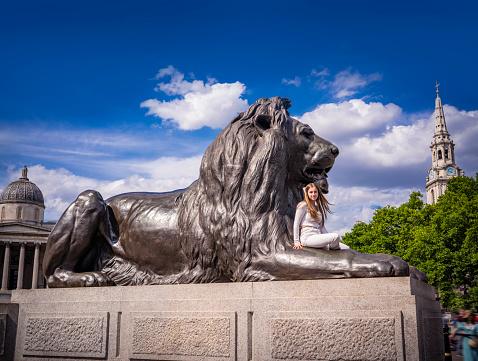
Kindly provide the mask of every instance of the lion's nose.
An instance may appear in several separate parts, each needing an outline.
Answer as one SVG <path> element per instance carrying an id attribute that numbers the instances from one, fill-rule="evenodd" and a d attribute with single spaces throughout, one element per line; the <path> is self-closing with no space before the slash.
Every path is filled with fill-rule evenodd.
<path id="1" fill-rule="evenodd" d="M 339 150 L 335 145 L 331 147 L 331 152 L 336 158 L 339 154 Z"/>

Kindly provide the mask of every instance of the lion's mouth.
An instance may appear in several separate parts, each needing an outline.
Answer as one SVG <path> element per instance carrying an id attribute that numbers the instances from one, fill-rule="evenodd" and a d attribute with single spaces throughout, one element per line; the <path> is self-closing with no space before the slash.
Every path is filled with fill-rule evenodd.
<path id="1" fill-rule="evenodd" d="M 322 178 L 327 177 L 327 173 L 331 170 L 332 167 L 331 167 L 324 169 L 313 167 L 306 167 L 304 171 L 303 172 L 306 177 L 313 180 L 318 180 Z"/>
<path id="2" fill-rule="evenodd" d="M 323 193 L 328 193 L 328 188 L 327 173 L 333 168 L 331 167 L 325 168 L 325 169 L 312 166 L 307 166 L 302 172 L 304 179 L 305 183 L 314 183 L 318 185 Z"/>

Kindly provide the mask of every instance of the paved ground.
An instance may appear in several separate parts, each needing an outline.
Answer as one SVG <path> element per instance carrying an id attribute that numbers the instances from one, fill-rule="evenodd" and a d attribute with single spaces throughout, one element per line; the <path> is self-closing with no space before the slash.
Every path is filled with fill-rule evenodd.
<path id="1" fill-rule="evenodd" d="M 463 359 L 463 357 L 461 356 L 457 356 L 455 351 L 452 351 L 452 360 L 455 361 L 462 361 Z"/>

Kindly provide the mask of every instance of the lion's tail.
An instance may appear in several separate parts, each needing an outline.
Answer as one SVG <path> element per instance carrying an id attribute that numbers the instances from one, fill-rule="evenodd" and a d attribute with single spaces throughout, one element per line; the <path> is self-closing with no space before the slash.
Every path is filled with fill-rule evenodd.
<path id="1" fill-rule="evenodd" d="M 149 270 L 143 269 L 139 266 L 135 264 L 117 257 L 114 257 L 108 261 L 101 271 L 118 285 L 122 286 L 131 285 L 153 285 L 177 283 L 179 275 L 169 276 L 161 276 Z"/>

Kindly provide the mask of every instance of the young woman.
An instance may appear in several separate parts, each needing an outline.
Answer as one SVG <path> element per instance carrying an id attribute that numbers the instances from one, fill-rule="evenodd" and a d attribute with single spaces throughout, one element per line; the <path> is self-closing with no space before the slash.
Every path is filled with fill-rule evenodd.
<path id="1" fill-rule="evenodd" d="M 294 223 L 294 249 L 300 249 L 304 246 L 308 247 L 328 249 L 332 250 L 349 249 L 349 247 L 342 243 L 339 235 L 335 233 L 328 233 L 324 225 L 327 212 L 331 213 L 328 202 L 320 190 L 312 182 L 305 187 L 305 199 L 297 205 Z"/>
<path id="2" fill-rule="evenodd" d="M 455 329 L 450 336 L 451 338 L 454 337 L 455 333 L 460 334 L 463 336 L 462 342 L 464 361 L 478 361 L 478 326 L 475 322 L 476 315 L 471 311 L 467 309 L 463 317 L 463 321 Z"/>

